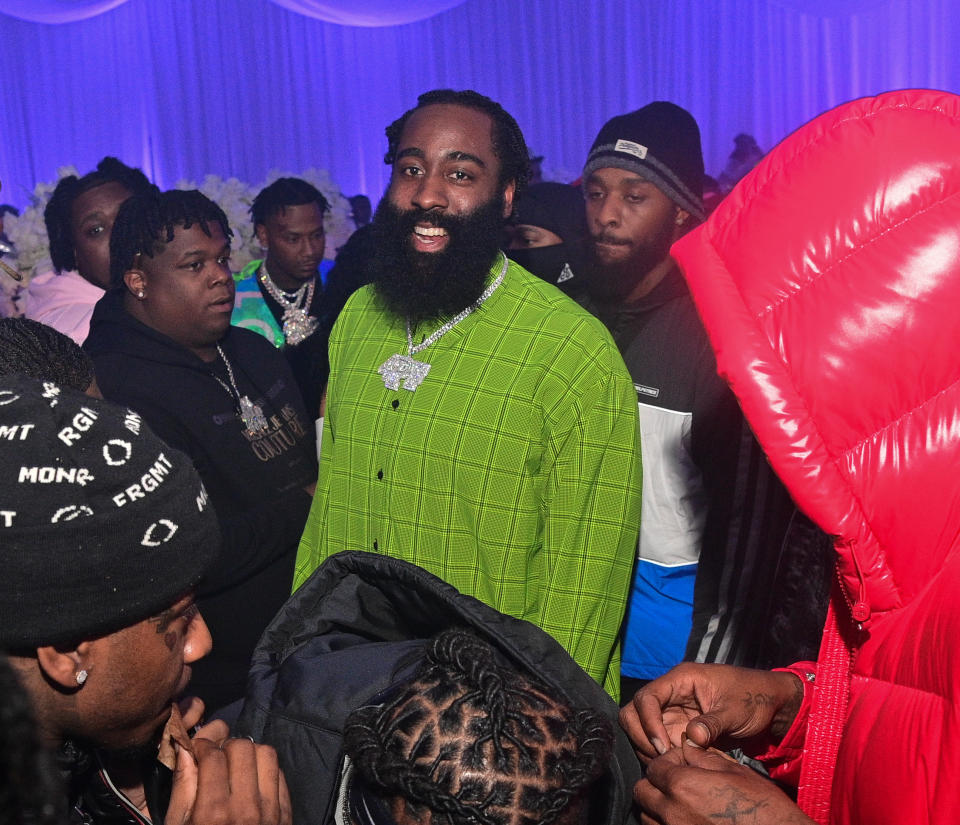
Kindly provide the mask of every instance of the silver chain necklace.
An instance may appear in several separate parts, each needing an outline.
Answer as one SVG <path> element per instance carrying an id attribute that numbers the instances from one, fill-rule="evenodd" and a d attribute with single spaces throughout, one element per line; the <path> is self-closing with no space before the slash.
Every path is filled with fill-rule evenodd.
<path id="1" fill-rule="evenodd" d="M 316 275 L 303 285 L 290 297 L 278 287 L 269 274 L 264 260 L 260 268 L 260 281 L 271 296 L 283 308 L 282 323 L 282 330 L 286 344 L 293 346 L 298 345 L 315 332 L 319 324 L 318 319 L 309 315 L 308 310 L 312 303 L 316 284 Z"/>
<path id="2" fill-rule="evenodd" d="M 269 424 L 260 406 L 253 403 L 247 394 L 241 396 L 236 383 L 232 367 L 220 345 L 218 343 L 216 348 L 225 365 L 230 383 L 229 387 L 218 375 L 212 374 L 218 383 L 237 401 L 239 408 L 239 415 L 246 429 L 247 435 L 252 437 L 261 435 L 269 429 Z"/>
<path id="3" fill-rule="evenodd" d="M 493 293 L 503 281 L 507 268 L 507 257 L 501 253 L 502 261 L 500 271 L 494 280 L 474 302 L 456 315 L 420 343 L 414 346 L 409 318 L 405 321 L 408 349 L 407 355 L 393 354 L 378 368 L 387 389 L 395 391 L 401 387 L 407 390 L 414 391 L 422 382 L 431 368 L 431 364 L 417 360 L 412 357 L 431 345 L 479 308 Z"/>

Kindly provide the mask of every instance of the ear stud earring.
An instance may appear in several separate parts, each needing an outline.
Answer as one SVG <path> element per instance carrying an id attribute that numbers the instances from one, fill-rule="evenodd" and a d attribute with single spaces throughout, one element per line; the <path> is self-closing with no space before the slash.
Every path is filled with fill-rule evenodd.
<path id="1" fill-rule="evenodd" d="M 81 669 L 75 676 L 77 684 L 81 686 L 85 683 L 88 677 L 88 673 L 86 669 Z"/>

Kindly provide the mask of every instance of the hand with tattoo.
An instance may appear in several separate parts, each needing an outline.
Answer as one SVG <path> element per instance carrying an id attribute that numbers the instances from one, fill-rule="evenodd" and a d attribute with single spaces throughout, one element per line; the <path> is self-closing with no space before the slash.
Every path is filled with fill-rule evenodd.
<path id="1" fill-rule="evenodd" d="M 790 673 L 753 670 L 723 665 L 706 665 L 683 663 L 639 690 L 630 703 L 621 710 L 620 723 L 632 741 L 642 761 L 646 761 L 666 752 L 671 747 L 679 747 L 685 738 L 702 747 L 718 744 L 726 746 L 742 746 L 753 738 L 758 746 L 782 739 L 796 715 L 803 698 L 803 686 L 799 678 Z"/>
<path id="2" fill-rule="evenodd" d="M 813 820 L 809 818 L 771 781 L 713 749 L 703 749 L 694 745 L 689 740 L 648 763 L 644 779 L 634 787 L 634 800 L 641 813 L 640 824 L 667 823 L 671 825 L 813 825 Z"/>

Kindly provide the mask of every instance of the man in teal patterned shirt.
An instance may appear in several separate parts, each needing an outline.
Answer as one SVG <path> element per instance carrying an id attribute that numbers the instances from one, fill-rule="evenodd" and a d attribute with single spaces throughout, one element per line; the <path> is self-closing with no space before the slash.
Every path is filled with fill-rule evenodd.
<path id="1" fill-rule="evenodd" d="M 527 176 L 528 152 L 516 122 L 498 104 L 476 93 L 442 90 L 421 95 L 418 104 L 387 129 L 391 184 L 375 215 L 375 282 L 356 293 L 342 312 L 329 341 L 331 366 L 318 488 L 297 557 L 296 587 L 328 556 L 345 549 L 381 552 L 418 564 L 465 592 L 508 614 L 534 622 L 564 645 L 576 661 L 616 698 L 618 692 L 619 638 L 639 526 L 640 466 L 634 388 L 616 346 L 602 325 L 555 288 L 508 261 L 498 249 L 500 228 Z"/>

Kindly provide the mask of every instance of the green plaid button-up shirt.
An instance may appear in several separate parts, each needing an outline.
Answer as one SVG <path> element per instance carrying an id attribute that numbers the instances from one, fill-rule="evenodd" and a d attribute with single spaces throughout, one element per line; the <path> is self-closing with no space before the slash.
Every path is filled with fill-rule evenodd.
<path id="1" fill-rule="evenodd" d="M 392 354 L 408 352 L 404 323 L 385 313 L 369 286 L 352 296 L 329 338 L 331 368 L 318 487 L 298 553 L 294 587 L 299 586 L 326 557 L 345 549 L 374 551 L 406 559 L 505 613 L 534 622 L 557 639 L 590 675 L 618 697 L 620 631 L 639 530 L 641 475 L 635 389 L 617 349 L 603 325 L 567 297 L 511 262 L 502 284 L 479 309 L 415 357 L 432 367 L 416 391 L 386 389 L 378 369 Z M 419 329 L 416 341 L 434 331 Z"/>

